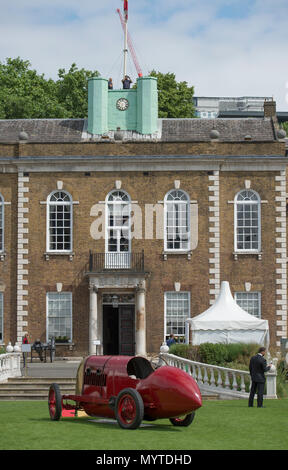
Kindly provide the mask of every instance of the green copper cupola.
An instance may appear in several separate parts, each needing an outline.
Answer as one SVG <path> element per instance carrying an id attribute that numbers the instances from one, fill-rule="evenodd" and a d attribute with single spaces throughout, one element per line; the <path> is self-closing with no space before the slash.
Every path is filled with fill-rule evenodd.
<path id="1" fill-rule="evenodd" d="M 158 116 L 158 103 L 157 78 L 148 76 L 137 78 L 137 88 L 123 89 L 108 90 L 108 79 L 97 77 L 93 77 L 88 80 L 88 127 L 87 129 L 90 134 L 103 134 L 109 131 L 115 131 L 118 127 L 122 130 L 133 131 L 143 134 L 153 134 L 157 132 Z"/>

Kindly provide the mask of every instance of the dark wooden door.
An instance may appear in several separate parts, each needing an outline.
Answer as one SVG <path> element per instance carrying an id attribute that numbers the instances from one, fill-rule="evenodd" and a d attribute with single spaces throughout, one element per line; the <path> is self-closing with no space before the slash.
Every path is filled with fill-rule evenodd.
<path id="1" fill-rule="evenodd" d="M 131 356 L 135 355 L 135 305 L 120 305 L 119 308 L 119 355 L 131 355 Z"/>

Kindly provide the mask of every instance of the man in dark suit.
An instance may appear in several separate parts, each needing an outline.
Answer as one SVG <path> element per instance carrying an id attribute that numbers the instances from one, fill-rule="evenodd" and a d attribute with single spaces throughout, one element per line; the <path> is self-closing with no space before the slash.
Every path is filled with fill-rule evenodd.
<path id="1" fill-rule="evenodd" d="M 248 404 L 249 407 L 253 407 L 254 396 L 257 390 L 257 407 L 263 407 L 263 398 L 265 383 L 265 377 L 264 373 L 270 370 L 271 366 L 267 366 L 267 363 L 264 357 L 266 351 L 266 347 L 261 347 L 258 351 L 258 353 L 250 359 L 249 369 L 251 377 L 252 382 L 250 392 Z"/>

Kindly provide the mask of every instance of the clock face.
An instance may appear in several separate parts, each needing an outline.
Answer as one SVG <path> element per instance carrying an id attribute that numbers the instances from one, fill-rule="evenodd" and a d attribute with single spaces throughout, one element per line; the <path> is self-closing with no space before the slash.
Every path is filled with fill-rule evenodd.
<path id="1" fill-rule="evenodd" d="M 129 104 L 128 100 L 125 98 L 121 98 L 117 100 L 116 105 L 117 109 L 121 111 L 125 111 L 128 108 Z"/>

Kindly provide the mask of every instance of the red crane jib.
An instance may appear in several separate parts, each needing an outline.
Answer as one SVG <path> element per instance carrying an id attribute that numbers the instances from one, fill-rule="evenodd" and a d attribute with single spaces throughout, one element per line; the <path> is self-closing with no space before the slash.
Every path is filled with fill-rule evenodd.
<path id="1" fill-rule="evenodd" d="M 142 77 L 143 75 L 141 68 L 138 62 L 134 48 L 131 37 L 128 31 L 127 32 L 127 41 L 128 45 L 134 64 L 139 77 Z M 119 14 L 120 19 L 123 30 L 124 32 L 125 28 L 125 25 L 124 20 L 121 13 L 120 9 L 117 9 L 117 13 Z M 128 0 L 127 1 L 127 19 L 128 17 Z M 124 1 L 124 6 L 125 6 L 125 2 Z M 125 8 L 124 7 L 124 12 L 125 10 Z"/>

